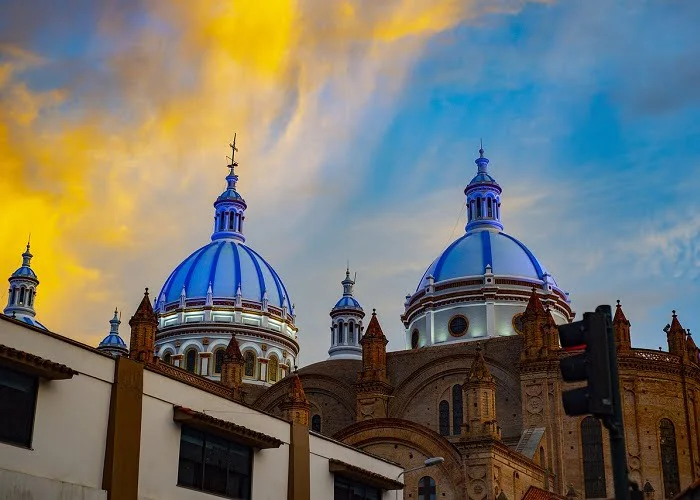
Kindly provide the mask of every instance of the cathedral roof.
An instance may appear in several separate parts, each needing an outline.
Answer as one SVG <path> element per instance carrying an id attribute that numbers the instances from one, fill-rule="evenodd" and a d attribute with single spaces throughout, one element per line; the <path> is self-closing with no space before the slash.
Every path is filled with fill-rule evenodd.
<path id="1" fill-rule="evenodd" d="M 621 323 L 625 324 L 629 322 L 628 321 L 623 311 L 619 299 L 617 302 L 615 314 L 613 319 L 613 323 Z"/>
<path id="2" fill-rule="evenodd" d="M 238 343 L 234 334 L 232 335 L 230 340 L 225 351 L 225 361 L 243 361 L 243 356 Z"/>
<path id="3" fill-rule="evenodd" d="M 151 305 L 149 297 L 148 288 L 145 288 L 144 295 L 136 311 L 132 317 L 129 322 L 130 326 L 135 321 L 146 321 L 157 322 L 157 318 L 153 309 Z"/>
<path id="4" fill-rule="evenodd" d="M 676 314 L 675 309 L 672 313 L 672 320 L 668 334 L 680 334 L 684 336 L 687 334 L 685 330 L 680 323 Z"/>
<path id="5" fill-rule="evenodd" d="M 376 312 L 374 309 L 373 311 L 370 322 L 363 336 L 363 339 L 370 338 L 385 338 L 384 334 L 377 318 Z"/>

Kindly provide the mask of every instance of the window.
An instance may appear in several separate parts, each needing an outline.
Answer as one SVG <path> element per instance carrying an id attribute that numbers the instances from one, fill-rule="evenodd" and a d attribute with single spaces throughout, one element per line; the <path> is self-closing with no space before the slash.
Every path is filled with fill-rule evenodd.
<path id="1" fill-rule="evenodd" d="M 186 352 L 185 357 L 185 369 L 190 372 L 195 373 L 196 365 L 196 360 L 197 354 L 195 349 L 191 348 Z"/>
<path id="2" fill-rule="evenodd" d="M 418 497 L 419 500 L 436 500 L 437 495 L 436 492 L 436 484 L 433 478 L 428 476 L 424 476 L 419 480 Z"/>
<path id="3" fill-rule="evenodd" d="M 220 348 L 215 351 L 214 358 L 214 373 L 219 374 L 221 374 L 224 357 L 225 350 L 222 348 Z"/>
<path id="4" fill-rule="evenodd" d="M 246 351 L 244 355 L 244 361 L 245 359 L 244 368 L 244 375 L 247 377 L 255 377 L 256 355 L 251 351 Z"/>
<path id="5" fill-rule="evenodd" d="M 235 499 L 251 499 L 252 448 L 246 446 L 184 426 L 182 426 L 181 436 L 178 475 L 178 485 Z"/>
<path id="6" fill-rule="evenodd" d="M 354 322 L 350 321 L 348 324 L 348 344 L 353 345 L 354 345 Z"/>
<path id="7" fill-rule="evenodd" d="M 30 288 L 28 292 L 28 304 L 30 307 L 33 306 L 34 291 Z"/>
<path id="8" fill-rule="evenodd" d="M 671 498 L 677 495 L 680 491 L 680 486 L 678 466 L 676 442 L 674 425 L 671 420 L 665 418 L 660 421 L 660 447 L 662 463 L 663 478 L 665 498 Z"/>
<path id="9" fill-rule="evenodd" d="M 268 364 L 268 382 L 276 382 L 278 379 L 278 370 L 279 366 L 277 357 L 273 355 L 270 358 Z"/>
<path id="10" fill-rule="evenodd" d="M 450 433 L 450 427 L 449 422 L 450 418 L 449 413 L 449 403 L 444 400 L 439 403 L 439 433 L 444 436 L 448 436 Z"/>
<path id="11" fill-rule="evenodd" d="M 14 305 L 15 304 L 16 294 L 17 289 L 14 287 L 13 286 L 11 293 L 11 297 L 10 304 Z"/>
<path id="12" fill-rule="evenodd" d="M 219 217 L 219 225 L 218 230 L 221 231 L 224 229 L 224 213 L 220 213 L 218 217 Z"/>
<path id="13" fill-rule="evenodd" d="M 448 328 L 452 336 L 458 337 L 463 335 L 467 332 L 469 325 L 468 319 L 462 315 L 456 315 L 451 318 L 448 324 Z"/>
<path id="14" fill-rule="evenodd" d="M 600 421 L 594 417 L 590 416 L 583 419 L 581 423 L 581 437 L 584 473 L 585 493 L 585 498 L 606 498 L 606 483 L 602 439 L 602 430 Z"/>
<path id="15" fill-rule="evenodd" d="M 163 361 L 167 364 L 171 364 L 172 362 L 172 356 L 171 352 L 167 351 L 163 356 Z"/>
<path id="16" fill-rule="evenodd" d="M 233 230 L 234 228 L 234 224 L 235 216 L 234 212 L 229 212 L 228 217 L 229 215 L 228 228 L 229 230 Z"/>
<path id="17" fill-rule="evenodd" d="M 31 446 L 38 383 L 37 378 L 2 367 L 0 367 L 0 441 L 27 447 Z"/>
<path id="18" fill-rule="evenodd" d="M 477 198 L 476 201 L 476 208 L 477 218 L 481 218 L 482 214 L 482 211 L 481 198 Z"/>
<path id="19" fill-rule="evenodd" d="M 345 342 L 343 328 L 343 322 L 339 321 L 337 325 L 338 331 L 338 344 L 344 344 Z"/>
<path id="20" fill-rule="evenodd" d="M 419 332 L 417 329 L 412 332 L 411 339 L 411 348 L 414 349 L 418 348 L 419 342 Z"/>
<path id="21" fill-rule="evenodd" d="M 493 209 L 492 200 L 489 196 L 489 198 L 487 198 L 487 209 L 488 217 L 493 217 Z"/>
<path id="22" fill-rule="evenodd" d="M 350 480 L 336 475 L 334 479 L 334 500 L 379 500 L 382 498 L 381 491 L 377 488 L 365 485 L 359 482 Z"/>
<path id="23" fill-rule="evenodd" d="M 311 427 L 312 431 L 320 433 L 321 431 L 321 416 L 317 414 L 314 414 L 311 420 Z"/>
<path id="24" fill-rule="evenodd" d="M 462 385 L 457 384 L 452 387 L 453 409 L 453 435 L 460 435 L 463 418 L 463 400 Z"/>
<path id="25" fill-rule="evenodd" d="M 24 304 L 25 296 L 25 290 L 26 290 L 24 286 L 23 285 L 20 289 L 19 302 L 20 306 Z"/>

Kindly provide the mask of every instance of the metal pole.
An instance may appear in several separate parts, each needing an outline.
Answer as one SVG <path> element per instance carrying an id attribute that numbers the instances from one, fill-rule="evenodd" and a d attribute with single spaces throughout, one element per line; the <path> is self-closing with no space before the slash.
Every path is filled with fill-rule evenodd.
<path id="1" fill-rule="evenodd" d="M 602 420 L 609 432 L 615 495 L 616 500 L 628 500 L 630 496 L 627 462 L 627 454 L 625 442 L 621 395 L 616 346 L 612 324 L 612 311 L 610 305 L 604 305 L 596 307 L 596 313 L 603 313 L 606 317 L 606 325 L 609 354 L 610 372 L 614 415 Z"/>

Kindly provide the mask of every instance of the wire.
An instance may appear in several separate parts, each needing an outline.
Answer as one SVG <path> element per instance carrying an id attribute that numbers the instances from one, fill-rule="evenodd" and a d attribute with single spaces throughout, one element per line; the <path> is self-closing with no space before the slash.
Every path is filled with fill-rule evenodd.
<path id="1" fill-rule="evenodd" d="M 460 206 L 457 218 L 451 232 L 449 237 L 445 245 L 446 247 L 451 242 L 454 235 L 454 233 L 459 222 L 461 220 L 463 207 L 462 203 L 460 203 Z"/>

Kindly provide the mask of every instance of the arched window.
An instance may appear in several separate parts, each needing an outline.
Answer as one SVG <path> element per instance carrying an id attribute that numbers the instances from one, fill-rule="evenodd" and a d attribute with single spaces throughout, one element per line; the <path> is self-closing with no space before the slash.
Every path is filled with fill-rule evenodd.
<path id="1" fill-rule="evenodd" d="M 172 355 L 170 351 L 168 351 L 164 353 L 163 358 L 164 363 L 169 364 L 173 363 L 172 362 Z"/>
<path id="2" fill-rule="evenodd" d="M 354 323 L 355 322 L 351 321 L 348 324 L 348 344 L 353 345 L 354 345 Z"/>
<path id="3" fill-rule="evenodd" d="M 453 435 L 458 435 L 461 433 L 461 429 L 463 420 L 463 398 L 462 385 L 457 384 L 452 387 L 453 411 Z"/>
<path id="4" fill-rule="evenodd" d="M 419 332 L 417 329 L 412 332 L 411 339 L 411 348 L 414 349 L 418 348 L 419 342 Z"/>
<path id="5" fill-rule="evenodd" d="M 448 436 L 450 433 L 450 426 L 449 403 L 444 400 L 439 403 L 439 433 L 444 436 Z"/>
<path id="6" fill-rule="evenodd" d="M 20 289 L 19 302 L 20 305 L 24 304 L 25 296 L 25 292 L 26 290 L 24 286 L 23 285 Z"/>
<path id="7" fill-rule="evenodd" d="M 277 357 L 273 355 L 269 358 L 268 365 L 268 382 L 276 382 L 278 379 L 278 374 L 279 366 Z"/>
<path id="8" fill-rule="evenodd" d="M 192 348 L 186 352 L 185 357 L 185 369 L 191 373 L 195 373 L 196 367 L 196 358 L 197 356 L 196 349 Z"/>
<path id="9" fill-rule="evenodd" d="M 418 500 L 436 500 L 437 495 L 436 490 L 436 484 L 433 478 L 428 476 L 425 476 L 420 479 L 419 483 L 418 494 Z"/>
<path id="10" fill-rule="evenodd" d="M 221 348 L 220 348 L 215 351 L 214 356 L 214 373 L 219 374 L 221 373 L 224 359 L 225 349 Z"/>
<path id="11" fill-rule="evenodd" d="M 479 196 L 476 200 L 476 212 L 477 218 L 481 218 L 482 214 L 482 206 L 481 204 L 482 200 Z"/>
<path id="12" fill-rule="evenodd" d="M 221 231 L 224 229 L 224 219 L 225 215 L 224 213 L 220 213 L 218 216 L 219 219 L 218 230 Z"/>
<path id="13" fill-rule="evenodd" d="M 338 321 L 337 326 L 338 331 L 338 335 L 337 340 L 338 338 L 338 344 L 344 344 L 345 342 L 343 328 L 343 323 L 342 321 Z"/>
<path id="14" fill-rule="evenodd" d="M 665 418 L 660 421 L 660 447 L 662 463 L 663 478 L 665 498 L 671 498 L 677 495 L 680 491 L 680 487 L 675 430 L 671 420 Z"/>
<path id="15" fill-rule="evenodd" d="M 315 432 L 320 433 L 321 431 L 321 416 L 317 414 L 316 414 L 312 416 L 311 423 L 311 430 Z"/>
<path id="16" fill-rule="evenodd" d="M 17 295 L 16 292 L 17 291 L 16 287 L 13 287 L 11 291 L 11 298 L 10 302 L 13 306 L 15 304 L 16 296 Z"/>
<path id="17" fill-rule="evenodd" d="M 581 436 L 585 490 L 585 498 L 606 498 L 606 487 L 605 468 L 603 452 L 602 435 L 602 430 L 600 421 L 594 417 L 590 416 L 583 419 L 581 423 Z"/>
<path id="18" fill-rule="evenodd" d="M 255 377 L 256 357 L 255 353 L 249 350 L 245 352 L 244 357 L 244 375 L 247 377 Z"/>
<path id="19" fill-rule="evenodd" d="M 487 200 L 487 211 L 488 217 L 493 217 L 493 211 L 492 198 L 488 197 Z"/>
<path id="20" fill-rule="evenodd" d="M 229 230 L 233 230 L 234 229 L 235 213 L 236 212 L 229 212 L 229 217 L 228 228 Z"/>
<path id="21" fill-rule="evenodd" d="M 33 302 L 34 296 L 35 293 L 33 289 L 30 288 L 28 291 L 28 304 L 30 307 L 33 306 Z"/>

